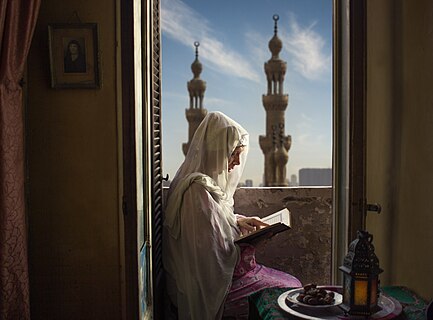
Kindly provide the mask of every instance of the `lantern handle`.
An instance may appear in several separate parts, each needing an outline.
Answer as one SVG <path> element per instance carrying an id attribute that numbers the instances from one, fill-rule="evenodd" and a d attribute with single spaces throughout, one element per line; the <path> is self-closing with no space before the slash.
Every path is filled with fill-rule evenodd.
<path id="1" fill-rule="evenodd" d="M 373 235 L 368 232 L 368 231 L 363 230 L 359 230 L 357 231 L 358 237 L 359 238 L 366 239 L 367 241 L 371 243 L 373 240 Z"/>

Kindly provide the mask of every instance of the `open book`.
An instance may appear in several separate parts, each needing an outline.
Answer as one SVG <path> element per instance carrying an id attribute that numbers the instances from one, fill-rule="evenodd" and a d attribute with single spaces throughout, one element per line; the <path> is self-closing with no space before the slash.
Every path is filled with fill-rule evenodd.
<path id="1" fill-rule="evenodd" d="M 249 243 L 254 240 L 260 237 L 273 235 L 291 228 L 290 211 L 286 208 L 262 218 L 263 221 L 270 225 L 262 228 L 242 236 L 235 241 L 236 244 L 245 243 Z"/>

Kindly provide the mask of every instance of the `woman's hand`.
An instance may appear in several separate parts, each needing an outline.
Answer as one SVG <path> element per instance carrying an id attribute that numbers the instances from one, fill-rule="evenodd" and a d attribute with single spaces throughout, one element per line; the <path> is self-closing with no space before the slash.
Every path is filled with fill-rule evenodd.
<path id="1" fill-rule="evenodd" d="M 244 235 L 269 225 L 269 224 L 262 221 L 260 217 L 255 216 L 253 217 L 239 217 L 237 220 L 238 225 L 242 234 L 243 235 Z"/>

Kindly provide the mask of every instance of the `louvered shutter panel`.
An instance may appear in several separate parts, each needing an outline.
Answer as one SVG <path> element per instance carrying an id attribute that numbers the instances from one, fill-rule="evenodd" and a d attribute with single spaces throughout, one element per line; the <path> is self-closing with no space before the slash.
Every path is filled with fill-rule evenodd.
<path id="1" fill-rule="evenodd" d="M 162 203 L 162 176 L 161 119 L 161 69 L 160 64 L 161 60 L 160 5 L 160 0 L 153 0 L 152 29 L 152 85 L 151 96 L 152 106 L 152 148 L 153 152 L 152 175 L 153 196 L 152 207 L 152 272 L 154 307 L 154 319 L 161 319 L 163 315 L 163 277 L 162 254 L 162 224 L 163 220 Z"/>

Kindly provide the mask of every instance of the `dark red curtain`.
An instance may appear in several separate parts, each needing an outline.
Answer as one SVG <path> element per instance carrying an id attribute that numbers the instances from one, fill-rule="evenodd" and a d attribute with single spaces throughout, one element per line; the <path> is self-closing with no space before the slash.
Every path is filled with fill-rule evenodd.
<path id="1" fill-rule="evenodd" d="M 5 320 L 30 319 L 29 285 L 27 247 L 24 189 L 24 128 L 21 80 L 24 72 L 24 68 L 39 10 L 40 0 L 0 0 L 0 7 L 0 164 L 0 308 L 0 319 Z"/>

